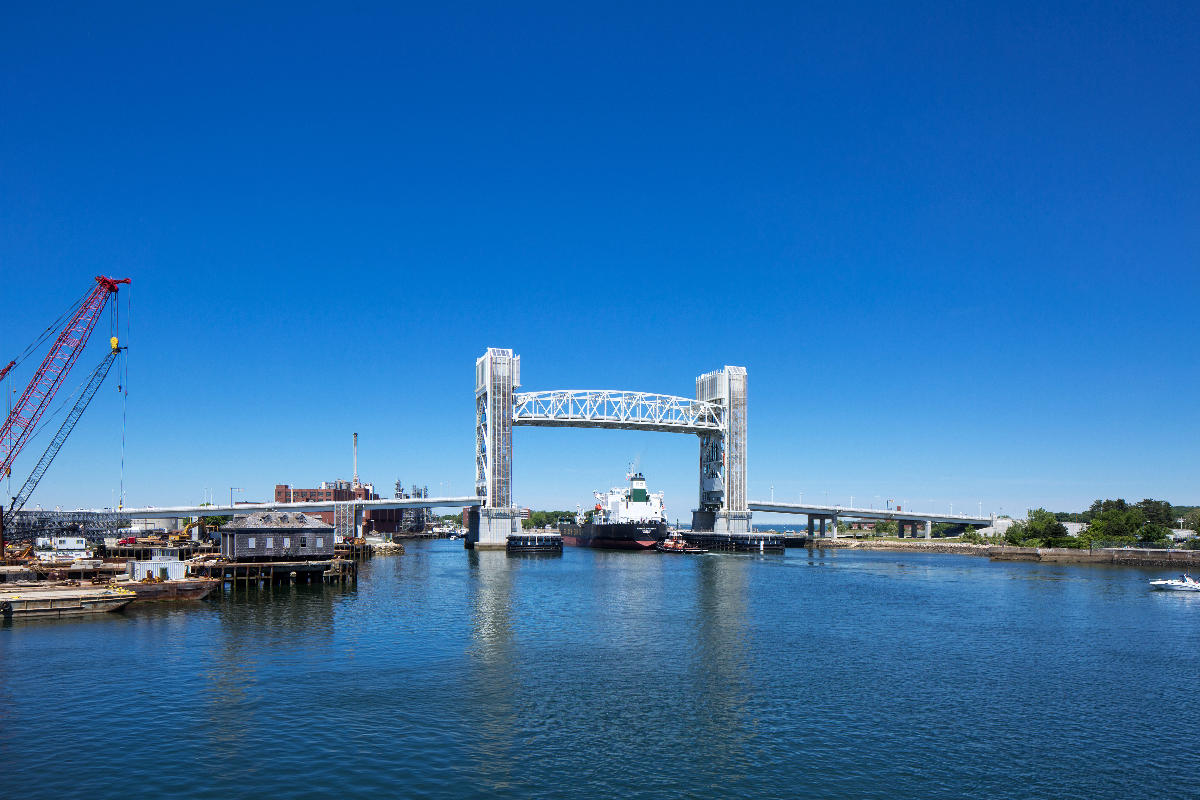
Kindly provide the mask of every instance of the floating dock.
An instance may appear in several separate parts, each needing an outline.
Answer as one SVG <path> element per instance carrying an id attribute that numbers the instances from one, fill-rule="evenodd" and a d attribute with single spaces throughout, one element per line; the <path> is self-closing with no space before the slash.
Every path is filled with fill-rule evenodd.
<path id="1" fill-rule="evenodd" d="M 786 546 L 785 538 L 777 533 L 724 533 L 685 531 L 679 531 L 689 545 L 704 548 L 716 552 L 761 552 L 782 553 Z"/>
<path id="2" fill-rule="evenodd" d="M 563 542 L 561 534 L 554 532 L 540 532 L 538 533 L 530 533 L 510 534 L 507 538 L 506 550 L 510 553 L 563 553 Z"/>

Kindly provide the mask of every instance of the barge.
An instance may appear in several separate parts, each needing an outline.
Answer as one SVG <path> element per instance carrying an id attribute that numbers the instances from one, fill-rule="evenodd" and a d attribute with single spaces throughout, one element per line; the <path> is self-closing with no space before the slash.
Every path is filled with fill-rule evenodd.
<path id="1" fill-rule="evenodd" d="M 50 589 L 26 588 L 0 592 L 0 619 L 54 618 L 115 611 L 124 607 L 136 598 L 135 592 L 121 588 L 104 588 L 59 587 Z"/>

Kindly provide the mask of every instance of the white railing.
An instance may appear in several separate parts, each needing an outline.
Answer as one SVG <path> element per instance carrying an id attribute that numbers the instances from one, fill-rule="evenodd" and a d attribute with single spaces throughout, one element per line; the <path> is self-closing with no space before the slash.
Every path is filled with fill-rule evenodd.
<path id="1" fill-rule="evenodd" d="M 630 391 L 596 390 L 554 390 L 539 392 L 515 393 L 513 424 L 531 426 L 590 427 L 689 433 L 699 433 L 724 430 L 725 408 L 720 404 L 681 397 Z"/>

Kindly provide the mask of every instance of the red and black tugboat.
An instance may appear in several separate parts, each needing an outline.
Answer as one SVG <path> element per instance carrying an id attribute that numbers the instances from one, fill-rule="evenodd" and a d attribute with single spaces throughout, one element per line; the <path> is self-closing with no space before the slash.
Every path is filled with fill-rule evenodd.
<path id="1" fill-rule="evenodd" d="M 656 550 L 663 553 L 686 554 L 703 554 L 709 551 L 705 548 L 690 545 L 678 531 L 671 531 L 666 538 L 654 546 Z"/>

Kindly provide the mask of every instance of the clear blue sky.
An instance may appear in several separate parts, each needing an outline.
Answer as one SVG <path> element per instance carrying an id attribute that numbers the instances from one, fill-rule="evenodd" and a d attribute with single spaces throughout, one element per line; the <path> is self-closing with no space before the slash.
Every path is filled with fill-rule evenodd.
<path id="1" fill-rule="evenodd" d="M 462 495 L 473 485 L 473 361 L 489 345 L 517 350 L 527 388 L 621 388 L 691 395 L 695 375 L 731 363 L 750 370 L 750 496 L 883 502 L 972 510 L 1077 509 L 1104 495 L 1200 503 L 1196 413 L 1200 250 L 1200 19 L 1194 3 L 1088 4 L 834 4 L 422 4 L 406 10 L 391 4 L 25 4 L 6 8 L 0 28 L 0 353 L 7 362 L 99 274 L 133 277 L 131 308 L 126 483 L 128 505 L 199 501 L 206 487 L 265 500 L 277 481 L 302 486 L 351 474 L 350 433 L 360 432 L 360 473 L 388 494 L 396 477 Z M 634 457 L 680 518 L 696 503 L 695 437 L 623 432 L 517 429 L 515 495 L 522 505 L 572 507 L 619 480 Z M 112 383 L 89 411 L 33 500 L 47 506 L 108 505 L 120 478 L 121 403 Z M 22 477 L 41 450 L 35 443 L 16 464 Z M 97 340 L 71 382 L 103 355 Z"/>

